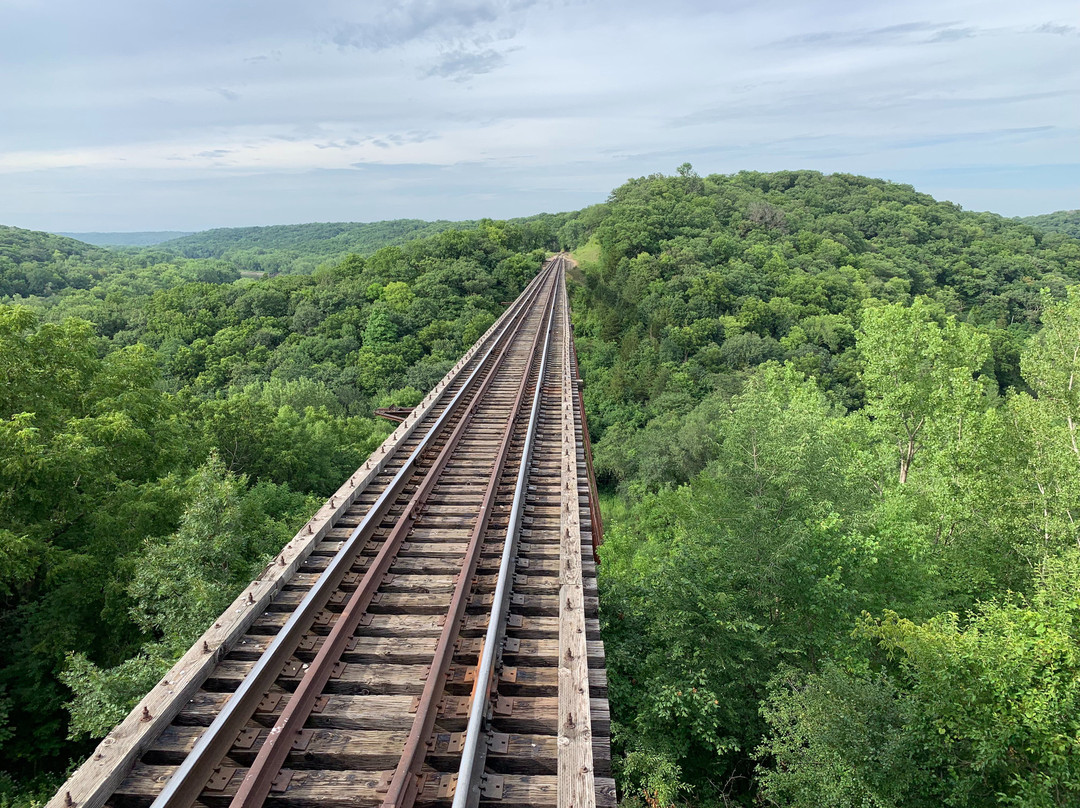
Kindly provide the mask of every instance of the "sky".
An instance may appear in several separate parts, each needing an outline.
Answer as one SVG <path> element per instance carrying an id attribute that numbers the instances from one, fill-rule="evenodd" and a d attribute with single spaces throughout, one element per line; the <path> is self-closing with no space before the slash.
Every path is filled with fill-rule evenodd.
<path id="1" fill-rule="evenodd" d="M 315 221 L 500 218 L 576 209 L 602 201 L 624 180 L 692 163 L 699 174 L 800 169 L 864 174 L 894 180 L 969 208 L 1013 216 L 1080 208 L 1080 9 L 1075 0 L 755 0 L 596 0 L 183 0 L 0 0 L 0 224 L 52 231 L 184 230 Z"/>

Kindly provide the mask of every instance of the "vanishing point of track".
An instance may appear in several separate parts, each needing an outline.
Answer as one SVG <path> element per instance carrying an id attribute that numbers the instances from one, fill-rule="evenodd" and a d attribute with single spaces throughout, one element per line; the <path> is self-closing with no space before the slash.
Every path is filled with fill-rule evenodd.
<path id="1" fill-rule="evenodd" d="M 48 808 L 219 808 L 440 805 L 613 806 L 603 648 L 598 633 L 594 551 L 601 531 L 565 287 L 566 257 L 552 258 L 520 297 L 322 509 L 60 790 Z"/>

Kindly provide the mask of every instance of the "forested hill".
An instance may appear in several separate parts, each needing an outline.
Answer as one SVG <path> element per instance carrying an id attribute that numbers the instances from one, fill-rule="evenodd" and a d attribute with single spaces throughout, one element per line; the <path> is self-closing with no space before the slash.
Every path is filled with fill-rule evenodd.
<path id="1" fill-rule="evenodd" d="M 426 221 L 401 219 L 366 223 L 318 223 L 257 227 L 212 229 L 165 242 L 161 246 L 189 258 L 225 258 L 242 270 L 268 273 L 310 271 L 316 261 L 341 258 L 348 254 L 369 254 L 382 247 L 400 244 L 408 240 L 430 236 L 451 228 L 462 229 L 476 225 L 471 222 Z"/>
<path id="2" fill-rule="evenodd" d="M 50 307 L 79 298 L 101 298 L 112 292 L 138 294 L 191 282 L 231 282 L 241 277 L 235 267 L 216 259 L 187 259 L 153 248 L 120 253 L 54 234 L 0 225 L 0 302 L 33 300 L 36 304 Z"/>
<path id="3" fill-rule="evenodd" d="M 64 236 L 0 225 L 0 296 L 50 293 L 71 284 L 71 276 L 78 274 L 85 277 L 88 283 L 93 272 L 109 266 L 113 263 L 113 257 L 108 251 Z"/>
<path id="4" fill-rule="evenodd" d="M 1020 218 L 1019 221 L 1049 232 L 1061 233 L 1076 238 L 1080 238 L 1080 210 L 1071 210 L 1067 211 L 1059 211 L 1046 214 Z"/>
<path id="5" fill-rule="evenodd" d="M 1072 380 L 1080 369 L 1080 241 L 990 214 L 970 213 L 900 185 L 860 177 L 799 172 L 699 177 L 686 165 L 677 176 L 633 179 L 593 211 L 573 305 L 589 420 L 607 511 L 600 569 L 602 624 L 619 769 L 628 805 L 772 805 L 808 808 L 866 806 L 1074 806 L 1080 803 L 1080 532 L 1075 519 L 1080 483 L 1075 431 L 1080 405 Z"/>
<path id="6" fill-rule="evenodd" d="M 322 263 L 340 260 L 348 254 L 368 255 L 379 249 L 433 236 L 448 230 L 470 230 L 501 225 L 489 219 L 477 221 L 432 221 L 402 219 L 363 223 L 316 223 L 259 227 L 213 229 L 162 243 L 160 247 L 188 258 L 217 258 L 225 260 L 242 272 L 276 274 L 282 273 L 297 274 L 309 273 Z M 536 232 L 554 233 L 574 214 L 540 214 L 533 216 L 508 220 L 504 224 Z"/>
<path id="7" fill-rule="evenodd" d="M 97 246 L 108 247 L 146 247 L 193 234 L 193 231 L 140 231 L 138 232 L 99 232 L 65 233 L 58 234 Z"/>
<path id="8" fill-rule="evenodd" d="M 29 263 L 42 263 L 54 260 L 75 257 L 104 258 L 108 254 L 92 245 L 71 238 L 54 234 L 0 225 L 0 260 L 7 265 L 19 266 Z"/>

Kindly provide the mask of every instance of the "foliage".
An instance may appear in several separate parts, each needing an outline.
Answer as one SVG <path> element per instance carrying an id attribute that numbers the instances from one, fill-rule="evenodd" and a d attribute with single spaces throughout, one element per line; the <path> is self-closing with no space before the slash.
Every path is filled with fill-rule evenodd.
<path id="1" fill-rule="evenodd" d="M 762 777 L 765 797 L 782 806 L 1003 805 L 1035 807 L 1075 805 L 1080 793 L 1080 555 L 1074 551 L 1046 563 L 1032 600 L 1008 596 L 981 604 L 962 621 L 955 613 L 944 613 L 920 625 L 887 611 L 883 619 L 863 618 L 858 634 L 876 642 L 888 657 L 881 673 L 852 674 L 830 664 L 821 674 L 785 682 L 775 689 L 763 711 L 774 732 L 760 752 L 776 759 Z"/>
<path id="2" fill-rule="evenodd" d="M 597 472 L 608 504 L 601 568 L 601 607 L 617 747 L 627 758 L 677 767 L 690 804 L 759 800 L 791 805 L 1064 804 L 1075 798 L 1069 708 L 1073 678 L 1063 611 L 1037 606 L 1047 574 L 1077 542 L 1074 514 L 1080 485 L 1075 378 L 1080 299 L 1072 290 L 1080 265 L 1077 242 L 989 214 L 967 213 L 901 186 L 864 178 L 800 172 L 699 177 L 686 165 L 674 176 L 635 179 L 615 190 L 578 241 L 600 247 L 575 275 L 574 316 Z M 1041 610 L 1058 634 L 1051 665 L 1006 666 L 1009 648 L 1031 649 L 1019 616 Z M 642 794 L 642 772 L 630 766 L 619 774 L 627 794 Z M 949 670 L 954 664 L 973 674 L 933 679 L 923 670 Z M 863 613 L 899 616 L 868 624 Z M 1014 729 L 1005 744 L 997 716 Z M 979 691 L 979 675 L 998 682 Z M 1063 735 L 1042 734 L 1057 722 Z"/>
<path id="3" fill-rule="evenodd" d="M 71 714 L 69 738 L 73 740 L 85 735 L 95 739 L 103 737 L 122 720 L 146 693 L 158 682 L 169 666 L 168 660 L 159 655 L 151 657 L 139 653 L 110 669 L 103 670 L 90 661 L 85 654 L 76 652 L 68 656 L 64 670 L 60 675 L 61 681 L 72 690 L 74 695 L 68 708 Z"/>
<path id="4" fill-rule="evenodd" d="M 167 241 L 195 234 L 190 231 L 140 231 L 138 232 L 98 232 L 64 233 L 58 234 L 92 245 L 106 247 L 141 247 L 152 246 Z"/>
<path id="5" fill-rule="evenodd" d="M 634 796 L 639 796 L 651 808 L 667 808 L 674 805 L 680 794 L 689 791 L 689 787 L 681 781 L 681 772 L 678 766 L 669 759 L 661 755 L 647 753 L 639 750 L 628 752 L 622 762 L 620 775 L 623 781 L 636 784 L 636 788 L 629 789 Z"/>
<path id="6" fill-rule="evenodd" d="M 1019 221 L 1038 229 L 1053 233 L 1058 233 L 1075 238 L 1080 238 L 1080 210 L 1068 210 L 1020 218 Z"/>
<path id="7" fill-rule="evenodd" d="M 0 300 L 11 298 L 18 302 L 33 298 L 39 305 L 59 295 L 83 302 L 121 293 L 144 293 L 182 283 L 197 281 L 217 283 L 233 281 L 239 277 L 237 269 L 219 260 L 187 260 L 159 250 L 148 250 L 122 253 L 98 248 L 76 240 L 51 234 L 0 226 Z"/>
<path id="8" fill-rule="evenodd" d="M 267 274 L 310 272 L 325 261 L 340 260 L 350 254 L 369 254 L 380 248 L 434 235 L 451 228 L 466 228 L 476 225 L 471 222 L 432 222 L 402 219 L 369 223 L 318 223 L 239 228 L 219 228 L 186 235 L 162 243 L 161 247 L 189 258 L 214 258 L 226 260 L 242 271 Z"/>

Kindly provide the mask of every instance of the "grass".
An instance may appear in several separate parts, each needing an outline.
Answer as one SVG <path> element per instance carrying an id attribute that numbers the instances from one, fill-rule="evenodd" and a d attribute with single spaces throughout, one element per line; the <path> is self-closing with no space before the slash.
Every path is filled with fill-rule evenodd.
<path id="1" fill-rule="evenodd" d="M 598 491 L 598 498 L 605 527 L 625 520 L 629 517 L 631 509 L 629 503 L 624 498 L 613 492 Z"/>
<path id="2" fill-rule="evenodd" d="M 571 252 L 571 256 L 580 264 L 590 264 L 598 262 L 600 258 L 600 245 L 595 239 L 591 239 L 590 241 L 575 250 Z"/>

